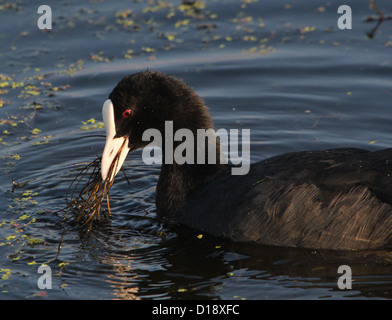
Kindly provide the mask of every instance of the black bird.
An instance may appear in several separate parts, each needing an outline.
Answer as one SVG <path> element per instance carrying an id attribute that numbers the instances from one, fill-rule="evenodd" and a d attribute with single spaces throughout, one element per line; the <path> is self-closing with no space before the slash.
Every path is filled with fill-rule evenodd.
<path id="1" fill-rule="evenodd" d="M 306 151 L 287 153 L 251 164 L 249 173 L 244 175 L 232 175 L 230 166 L 219 161 L 215 164 L 172 164 L 163 162 L 156 192 L 156 203 L 158 216 L 167 222 L 182 224 L 211 235 L 239 242 L 252 242 L 277 246 L 328 249 L 370 249 L 392 247 L 392 148 L 372 152 L 354 148 L 342 148 L 321 151 Z M 118 172 L 128 152 L 142 148 L 151 142 L 142 140 L 144 130 L 155 128 L 161 132 L 165 143 L 165 121 L 173 121 L 174 131 L 184 127 L 195 133 L 197 129 L 214 128 L 212 118 L 202 99 L 184 82 L 161 72 L 143 71 L 122 79 L 113 90 L 104 105 L 103 114 L 107 135 L 101 166 L 102 178 L 106 178 L 109 167 L 121 146 L 125 143 L 117 170 L 111 178 Z M 219 138 L 216 142 L 217 160 L 220 154 Z M 181 142 L 176 141 L 174 147 Z"/>

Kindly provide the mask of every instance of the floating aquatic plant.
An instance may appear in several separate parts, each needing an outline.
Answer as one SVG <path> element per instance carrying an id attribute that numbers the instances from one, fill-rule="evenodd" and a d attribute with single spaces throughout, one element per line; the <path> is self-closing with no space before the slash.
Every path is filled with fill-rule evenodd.
<path id="1" fill-rule="evenodd" d="M 67 193 L 67 213 L 72 212 L 76 222 L 80 223 L 85 228 L 87 232 L 91 231 L 94 221 L 100 221 L 111 216 L 111 213 L 109 201 L 109 191 L 113 184 L 113 179 L 110 179 L 115 171 L 116 173 L 120 153 L 122 148 L 120 148 L 109 169 L 107 177 L 104 181 L 102 178 L 100 169 L 101 165 L 101 157 L 97 157 L 96 159 L 84 166 L 76 177 L 72 182 Z M 107 210 L 102 210 L 102 203 L 106 200 L 107 204 Z"/>

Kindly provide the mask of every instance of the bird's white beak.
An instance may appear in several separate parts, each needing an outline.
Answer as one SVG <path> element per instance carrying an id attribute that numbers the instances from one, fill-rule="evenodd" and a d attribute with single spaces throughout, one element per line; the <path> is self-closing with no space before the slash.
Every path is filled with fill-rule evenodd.
<path id="1" fill-rule="evenodd" d="M 107 178 L 111 181 L 112 181 L 120 169 L 130 149 L 128 146 L 129 144 L 129 138 L 125 137 L 113 138 L 116 134 L 115 122 L 114 113 L 114 108 L 111 100 L 109 99 L 104 102 L 102 113 L 104 124 L 106 131 L 106 141 L 101 161 L 101 173 L 103 181 Z M 113 169 L 110 177 L 108 178 L 109 170 L 118 152 L 120 152 L 118 162 Z"/>

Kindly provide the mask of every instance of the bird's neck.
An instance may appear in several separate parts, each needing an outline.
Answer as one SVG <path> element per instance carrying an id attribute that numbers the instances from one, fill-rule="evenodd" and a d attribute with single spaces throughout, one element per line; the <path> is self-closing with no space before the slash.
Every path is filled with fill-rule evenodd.
<path id="1" fill-rule="evenodd" d="M 176 156 L 176 150 L 179 155 L 177 147 L 181 150 L 181 142 L 174 142 L 173 147 L 173 152 L 172 163 L 165 163 L 168 150 L 163 145 L 163 162 L 159 179 L 156 191 L 156 202 L 158 213 L 161 217 L 168 219 L 178 220 L 177 214 L 180 214 L 181 210 L 186 203 L 187 197 L 191 196 L 192 190 L 216 176 L 221 171 L 227 166 L 221 156 L 220 142 L 218 138 L 209 140 L 205 140 L 204 148 L 197 145 L 201 140 L 194 136 L 194 159 L 193 163 L 178 163 Z M 210 152 L 215 152 L 215 161 L 208 161 L 208 148 Z M 200 152 L 204 149 L 204 165 L 202 162 L 203 155 L 200 156 Z M 212 148 L 211 142 L 215 148 Z"/>

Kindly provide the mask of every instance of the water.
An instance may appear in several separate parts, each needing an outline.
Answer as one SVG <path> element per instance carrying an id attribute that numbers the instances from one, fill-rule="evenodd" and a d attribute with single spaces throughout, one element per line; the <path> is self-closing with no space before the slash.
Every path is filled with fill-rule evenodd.
<path id="1" fill-rule="evenodd" d="M 0 299 L 309 299 L 392 298 L 392 275 L 390 252 L 332 252 L 316 250 L 272 248 L 263 246 L 226 243 L 191 230 L 169 229 L 155 219 L 155 189 L 160 167 L 143 164 L 140 150 L 128 156 L 125 167 L 130 183 L 120 173 L 111 192 L 112 219 L 95 229 L 87 236 L 75 225 L 62 223 L 62 214 L 56 211 L 65 206 L 65 194 L 81 163 L 90 161 L 103 152 L 104 130 L 100 125 L 102 104 L 114 86 L 123 76 L 146 68 L 160 70 L 184 79 L 203 97 L 214 118 L 216 128 L 251 128 L 251 162 L 290 151 L 352 146 L 376 150 L 391 146 L 392 48 L 392 21 L 383 21 L 371 40 L 367 35 L 378 23 L 365 21 L 366 17 L 375 14 L 365 0 L 345 1 L 353 11 L 353 30 L 338 30 L 337 1 L 250 1 L 216 0 L 184 5 L 179 1 L 91 1 L 83 3 L 75 1 L 45 1 L 53 10 L 53 29 L 45 32 L 37 28 L 37 4 L 23 0 L 15 2 L 0 1 L 0 59 L 1 65 L 0 106 Z M 351 290 L 340 290 L 337 285 L 339 265 L 349 265 L 352 269 L 353 284 Z M 37 285 L 39 265 L 48 264 L 52 271 L 52 290 L 40 290 Z M 377 0 L 378 7 L 387 15 L 392 13 L 391 2 Z M 13 190 L 13 180 L 20 186 Z"/>

